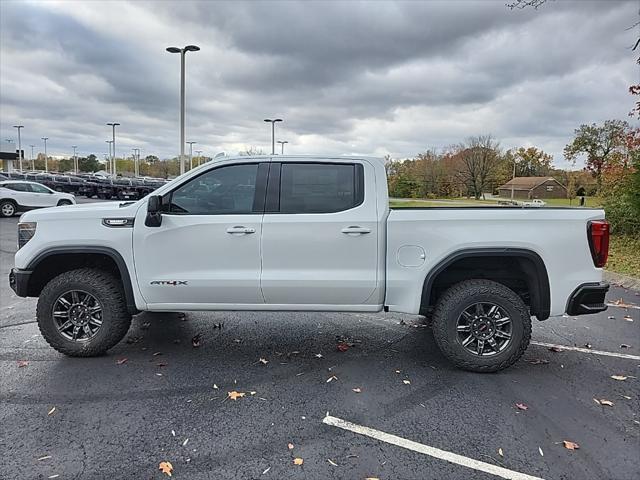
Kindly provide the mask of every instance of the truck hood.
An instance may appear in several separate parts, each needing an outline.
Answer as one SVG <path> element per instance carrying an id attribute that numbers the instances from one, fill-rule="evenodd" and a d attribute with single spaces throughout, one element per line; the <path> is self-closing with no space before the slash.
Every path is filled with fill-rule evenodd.
<path id="1" fill-rule="evenodd" d="M 79 219 L 111 217 L 134 217 L 142 202 L 121 202 L 102 202 L 79 204 L 69 206 L 53 207 L 28 211 L 21 216 L 20 222 L 36 222 L 40 220 L 47 220 L 47 221 L 59 219 L 69 220 L 75 218 Z"/>

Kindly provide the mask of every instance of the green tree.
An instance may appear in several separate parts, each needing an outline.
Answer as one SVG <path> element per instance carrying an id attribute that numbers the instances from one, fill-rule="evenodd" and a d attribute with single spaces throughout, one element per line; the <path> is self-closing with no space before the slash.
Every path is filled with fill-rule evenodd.
<path id="1" fill-rule="evenodd" d="M 551 170 L 553 157 L 545 152 L 534 147 L 529 147 L 527 148 L 521 147 L 513 152 L 513 156 L 516 166 L 516 176 L 548 176 Z"/>
<path id="2" fill-rule="evenodd" d="M 586 155 L 586 168 L 595 177 L 599 191 L 602 186 L 602 176 L 603 170 L 612 165 L 620 156 L 625 147 L 625 136 L 629 126 L 626 121 L 616 120 L 606 120 L 602 126 L 594 124 L 581 126 L 575 130 L 575 137 L 572 142 L 565 146 L 564 152 L 565 158 L 574 162 L 578 156 Z"/>

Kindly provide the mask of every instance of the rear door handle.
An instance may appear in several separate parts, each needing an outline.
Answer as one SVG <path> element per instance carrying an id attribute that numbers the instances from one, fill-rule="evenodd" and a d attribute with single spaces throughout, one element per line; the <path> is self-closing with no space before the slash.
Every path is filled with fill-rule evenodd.
<path id="1" fill-rule="evenodd" d="M 342 229 L 341 232 L 345 234 L 352 235 L 356 235 L 367 234 L 371 232 L 371 229 L 365 227 L 355 226 L 350 226 Z"/>
<path id="2" fill-rule="evenodd" d="M 240 235 L 247 234 L 251 234 L 255 233 L 255 229 L 253 228 L 246 227 L 242 226 L 234 226 L 226 229 L 226 232 L 230 234 Z"/>

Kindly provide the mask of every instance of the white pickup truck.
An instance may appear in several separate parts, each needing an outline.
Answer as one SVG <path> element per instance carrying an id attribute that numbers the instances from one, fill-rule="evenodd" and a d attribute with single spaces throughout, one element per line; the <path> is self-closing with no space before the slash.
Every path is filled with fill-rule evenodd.
<path id="1" fill-rule="evenodd" d="M 378 159 L 351 157 L 264 156 L 217 159 L 190 171 L 136 202 L 87 204 L 25 213 L 18 224 L 19 246 L 9 284 L 19 296 L 38 297 L 37 320 L 43 336 L 54 349 L 71 356 L 99 356 L 124 338 L 133 315 L 142 311 L 287 310 L 365 312 L 391 311 L 431 316 L 434 336 L 444 355 L 461 368 L 480 372 L 497 371 L 515 363 L 527 347 L 531 336 L 531 316 L 543 321 L 551 316 L 588 314 L 605 310 L 604 297 L 609 286 L 601 279 L 608 252 L 609 227 L 602 210 L 510 207 L 390 209 L 384 164 Z"/>

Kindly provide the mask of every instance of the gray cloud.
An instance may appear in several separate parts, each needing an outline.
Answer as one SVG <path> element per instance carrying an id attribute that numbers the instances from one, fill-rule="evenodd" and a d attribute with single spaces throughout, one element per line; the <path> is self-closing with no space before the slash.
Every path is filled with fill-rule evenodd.
<path id="1" fill-rule="evenodd" d="M 208 155 L 223 150 L 234 152 L 246 146 L 269 147 L 269 131 L 261 120 L 274 114 L 286 119 L 277 132 L 289 141 L 290 153 L 389 153 L 396 157 L 412 156 L 429 147 L 442 148 L 473 134 L 492 133 L 506 147 L 535 144 L 552 152 L 560 165 L 562 147 L 580 123 L 625 117 L 631 106 L 627 86 L 638 81 L 638 69 L 630 48 L 638 32 L 624 30 L 637 19 L 637 5 L 630 1 L 550 2 L 537 10 L 509 11 L 502 0 L 491 2 L 134 2 L 0 3 L 0 133 L 2 139 L 15 137 L 11 124 L 24 123 L 24 144 L 40 144 L 39 137 L 50 136 L 49 152 L 66 154 L 75 143 L 86 153 L 106 152 L 107 121 L 120 121 L 119 154 L 129 153 L 134 146 L 166 158 L 178 152 L 178 111 L 179 57 L 163 51 L 169 45 L 199 44 L 203 51 L 187 55 L 188 140 L 195 140 Z"/>

